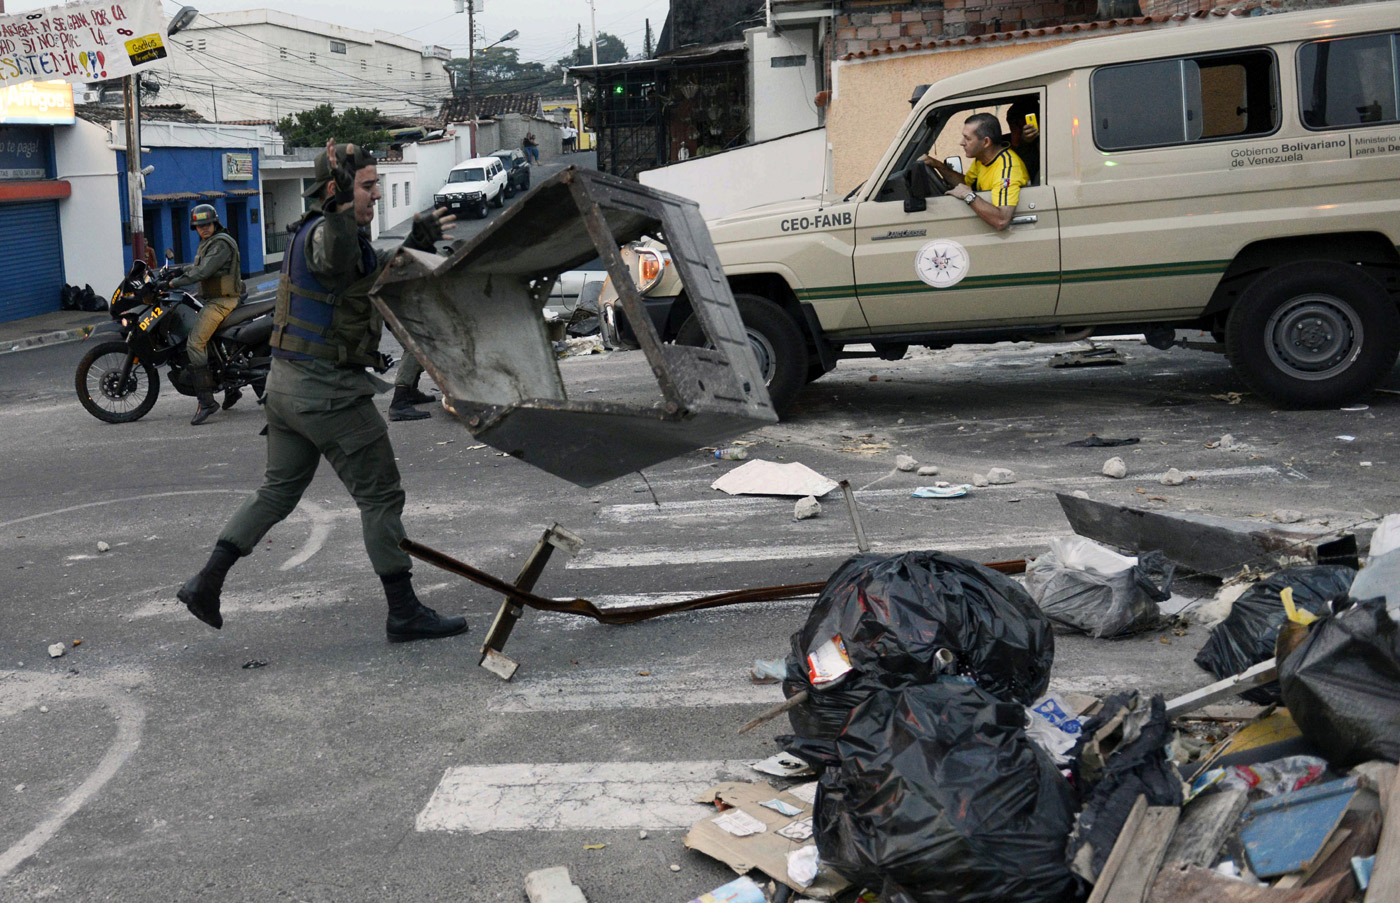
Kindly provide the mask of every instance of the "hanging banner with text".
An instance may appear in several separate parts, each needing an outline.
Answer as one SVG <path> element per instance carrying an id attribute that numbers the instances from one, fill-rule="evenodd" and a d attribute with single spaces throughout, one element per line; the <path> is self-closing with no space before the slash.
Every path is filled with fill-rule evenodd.
<path id="1" fill-rule="evenodd" d="M 36 80 L 60 80 L 70 82 L 94 82 L 128 75 L 167 57 L 165 22 L 160 0 L 120 0 L 104 2 L 78 2 L 0 16 L 0 87 Z"/>

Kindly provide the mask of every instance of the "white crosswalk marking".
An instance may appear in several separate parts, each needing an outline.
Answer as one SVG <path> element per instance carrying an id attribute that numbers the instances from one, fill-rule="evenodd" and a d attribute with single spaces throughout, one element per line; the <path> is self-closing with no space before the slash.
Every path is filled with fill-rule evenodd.
<path id="1" fill-rule="evenodd" d="M 522 676 L 503 686 L 487 704 L 491 712 L 514 713 L 700 707 L 748 704 L 777 704 L 783 697 L 778 684 L 756 684 L 750 681 L 746 672 L 732 664 L 722 666 L 685 668 L 655 667 L 588 669 L 558 674 Z"/>
<path id="2" fill-rule="evenodd" d="M 674 762 L 595 762 L 461 766 L 448 769 L 415 821 L 416 830 L 479 833 L 498 831 L 546 831 L 687 828 L 715 809 L 692 802 L 696 796 L 718 781 L 758 777 L 744 760 L 714 760 Z"/>
<path id="3" fill-rule="evenodd" d="M 744 496 L 688 500 L 675 502 L 622 504 L 608 505 L 598 511 L 598 522 L 622 525 L 718 518 L 730 519 L 755 514 L 770 513 L 793 500 L 777 497 Z M 1023 492 L 1032 488 L 1077 487 L 1105 484 L 1105 478 L 1100 474 L 1080 476 L 1037 479 L 1023 475 L 1018 483 L 984 487 L 976 493 Z M 1227 479 L 1285 475 L 1276 468 L 1268 465 L 1245 466 L 1189 471 L 1189 475 L 1202 479 Z M 866 504 L 887 502 L 911 497 L 911 488 L 855 491 L 857 502 Z M 1128 482 L 1158 482 L 1165 472 L 1130 474 Z M 841 497 L 838 491 L 823 496 L 822 502 L 840 505 Z M 925 478 L 924 483 L 932 482 L 935 478 Z"/>
<path id="4" fill-rule="evenodd" d="M 754 545 L 735 547 L 685 547 L 673 548 L 649 546 L 596 551 L 587 549 L 566 564 L 568 569 L 588 569 L 698 564 L 842 557 L 856 554 L 854 540 L 796 545 Z M 948 552 L 1003 549 L 1011 550 L 1040 549 L 1053 538 L 1064 535 L 1064 530 L 1056 531 L 1039 531 L 1016 534 L 1001 532 L 979 536 L 950 537 L 946 536 L 901 539 L 897 544 L 873 542 L 872 552 L 891 553 L 913 549 L 935 549 Z"/>

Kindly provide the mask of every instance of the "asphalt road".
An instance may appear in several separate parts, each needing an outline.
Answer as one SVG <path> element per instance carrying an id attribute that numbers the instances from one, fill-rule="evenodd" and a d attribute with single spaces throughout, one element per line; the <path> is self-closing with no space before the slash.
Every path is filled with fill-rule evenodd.
<path id="1" fill-rule="evenodd" d="M 71 385 L 82 343 L 0 355 L 0 626 L 0 901 L 197 900 L 409 901 L 520 900 L 527 871 L 564 864 L 593 902 L 687 900 L 730 879 L 732 872 L 681 845 L 685 827 L 705 814 L 688 800 L 715 779 L 759 777 L 745 766 L 773 752 L 782 721 L 738 737 L 734 730 L 779 696 L 746 676 L 753 659 L 781 657 L 808 604 L 800 601 L 669 617 L 635 626 L 607 627 L 553 615 L 528 614 L 507 647 L 522 668 L 510 684 L 476 667 L 478 647 L 498 600 L 455 577 L 418 565 L 415 582 L 429 605 L 471 618 L 469 636 L 391 647 L 383 637 L 384 600 L 361 547 L 357 514 L 341 485 L 323 470 L 295 514 L 229 575 L 222 632 L 197 623 L 174 599 L 174 589 L 204 561 L 222 523 L 261 478 L 261 410 L 247 400 L 198 429 L 187 426 L 194 401 L 168 392 L 141 422 L 107 426 L 81 411 Z M 1011 345 L 920 354 L 902 362 L 848 362 L 809 388 L 793 418 L 751 434 L 750 457 L 801 463 L 854 485 L 877 551 L 942 547 L 981 561 L 1033 555 L 1068 529 L 1052 493 L 1069 489 L 1156 508 L 1258 518 L 1287 507 L 1335 527 L 1365 523 L 1397 507 L 1395 446 L 1400 390 L 1373 394 L 1365 411 L 1278 412 L 1241 390 L 1220 357 L 1116 342 L 1130 358 L 1125 367 L 1047 370 L 1050 346 Z M 794 522 L 791 500 L 726 497 L 708 485 L 736 465 L 700 451 L 587 491 L 484 448 L 439 409 L 430 421 L 390 424 L 409 501 L 404 517 L 413 538 L 510 578 L 547 525 L 557 521 L 586 540 L 578 558 L 555 558 L 538 587 L 546 594 L 624 605 L 738 588 L 824 579 L 854 547 L 842 504 L 829 495 L 819 519 Z M 1088 693 L 1128 687 L 1173 694 L 1210 682 L 1191 662 L 1206 633 L 1195 626 L 1111 641 L 1059 636 L 1053 686 Z M 926 479 L 892 469 L 903 452 L 960 482 L 995 465 L 1014 469 L 1018 481 L 943 502 L 909 497 Z M 599 355 L 561 362 L 573 390 L 604 399 L 630 379 L 635 358 Z M 1089 435 L 1142 438 L 1123 450 L 1065 447 Z M 1116 451 L 1128 461 L 1129 478 L 1110 481 L 1099 468 Z M 1150 476 L 1171 466 L 1197 478 L 1170 488 Z M 1245 447 L 1230 451 L 1205 446 L 1227 432 Z M 1180 587 L 1190 595 L 1213 591 L 1199 579 Z"/>

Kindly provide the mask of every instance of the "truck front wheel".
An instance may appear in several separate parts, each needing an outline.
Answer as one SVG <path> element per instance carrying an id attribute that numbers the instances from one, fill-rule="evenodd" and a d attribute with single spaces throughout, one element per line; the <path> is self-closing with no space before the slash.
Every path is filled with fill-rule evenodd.
<path id="1" fill-rule="evenodd" d="M 799 328 L 790 316 L 774 303 L 761 296 L 739 293 L 734 298 L 775 409 L 780 414 L 786 414 L 807 380 L 808 360 L 806 344 Z M 698 319 L 692 314 L 682 325 L 676 335 L 675 344 L 697 346 L 709 345 Z"/>
<path id="2" fill-rule="evenodd" d="M 1400 311 L 1383 286 L 1358 266 L 1332 261 L 1305 261 L 1278 267 L 1259 278 L 1245 291 L 1229 315 L 1226 332 L 1226 350 L 1231 364 L 1253 390 L 1278 404 L 1293 408 L 1326 407 L 1349 401 L 1375 387 L 1390 372 L 1400 352 Z"/>

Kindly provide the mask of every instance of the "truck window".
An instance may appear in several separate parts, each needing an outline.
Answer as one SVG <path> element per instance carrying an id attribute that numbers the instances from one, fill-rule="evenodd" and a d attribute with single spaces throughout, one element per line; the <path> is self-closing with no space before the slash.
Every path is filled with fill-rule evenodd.
<path id="1" fill-rule="evenodd" d="M 1312 42 L 1301 46 L 1298 55 L 1299 93 L 1303 125 L 1311 129 L 1325 129 L 1397 122 L 1398 113 L 1397 57 L 1400 53 L 1400 35 L 1377 35 Z"/>
<path id="2" fill-rule="evenodd" d="M 1037 112 L 1040 130 L 1048 128 L 1045 117 L 1039 114 L 1040 100 L 1039 94 L 1023 94 L 999 98 L 980 100 L 970 104 L 936 108 L 930 111 L 919 128 L 915 130 L 895 161 L 893 170 L 875 199 L 879 201 L 902 201 L 911 196 L 909 172 L 925 154 L 941 161 L 954 156 L 962 160 L 962 171 L 966 171 L 972 161 L 963 158 L 960 143 L 964 123 L 971 115 L 989 113 L 996 117 L 1003 130 L 1003 138 L 1019 155 L 1028 156 L 1035 152 L 1032 185 L 1043 184 L 1039 176 L 1039 137 L 1035 148 L 1021 147 L 1019 134 L 1013 139 L 1009 122 L 1013 105 L 1024 111 Z M 927 196 L 916 190 L 913 194 Z"/>
<path id="3" fill-rule="evenodd" d="M 1157 61 L 1107 67 L 1097 70 L 1090 79 L 1095 143 L 1101 150 L 1129 150 L 1273 133 L 1279 125 L 1276 62 L 1272 53 L 1264 50 Z"/>

